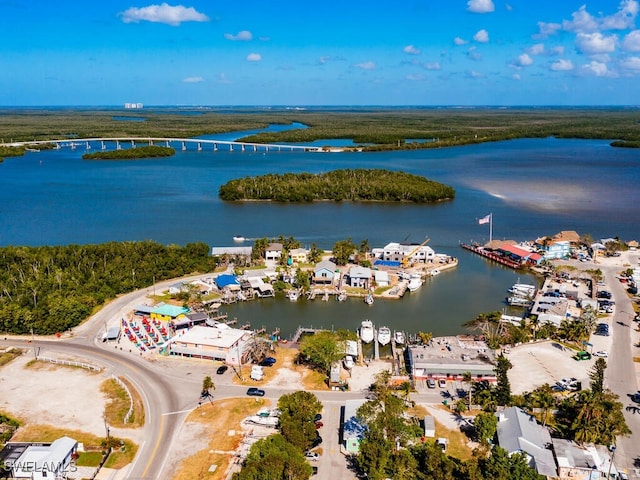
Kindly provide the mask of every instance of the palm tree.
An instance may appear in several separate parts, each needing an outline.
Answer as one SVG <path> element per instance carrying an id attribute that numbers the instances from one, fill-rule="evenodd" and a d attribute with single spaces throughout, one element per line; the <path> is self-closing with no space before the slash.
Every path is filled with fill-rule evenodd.
<path id="1" fill-rule="evenodd" d="M 471 408 L 472 396 L 472 384 L 473 378 L 471 372 L 467 371 L 463 373 L 463 380 L 468 386 L 468 403 L 469 409 Z"/>
<path id="2" fill-rule="evenodd" d="M 406 381 L 399 385 L 399 389 L 404 395 L 406 404 L 409 404 L 409 400 L 410 392 L 411 394 L 413 388 L 411 383 L 410 381 Z"/>

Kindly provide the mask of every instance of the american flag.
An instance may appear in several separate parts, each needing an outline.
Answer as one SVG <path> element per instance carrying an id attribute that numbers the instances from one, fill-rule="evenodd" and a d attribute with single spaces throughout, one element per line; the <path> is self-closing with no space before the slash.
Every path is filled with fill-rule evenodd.
<path id="1" fill-rule="evenodd" d="M 490 222 L 491 220 L 491 214 L 490 214 L 478 220 L 478 224 L 485 224 Z"/>

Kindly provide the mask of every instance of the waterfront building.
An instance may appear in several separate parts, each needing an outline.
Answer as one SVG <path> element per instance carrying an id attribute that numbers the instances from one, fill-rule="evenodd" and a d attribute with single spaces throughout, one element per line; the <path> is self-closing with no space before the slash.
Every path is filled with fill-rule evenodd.
<path id="1" fill-rule="evenodd" d="M 569 241 L 552 241 L 552 242 L 542 246 L 544 253 L 544 259 L 548 260 L 553 259 L 558 259 L 569 258 L 571 255 L 571 245 Z"/>
<path id="2" fill-rule="evenodd" d="M 248 246 L 240 246 L 236 247 L 212 247 L 211 255 L 214 257 L 219 257 L 224 255 L 231 256 L 245 256 L 250 257 L 252 252 L 252 247 Z"/>
<path id="3" fill-rule="evenodd" d="M 537 473 L 548 478 L 556 478 L 556 464 L 553 453 L 548 447 L 552 441 L 549 430 L 536 422 L 535 418 L 529 415 L 518 407 L 511 407 L 495 414 L 498 418 L 497 433 L 498 445 L 506 450 L 510 455 L 516 453 L 524 453 L 529 467 L 537 471 Z"/>
<path id="4" fill-rule="evenodd" d="M 218 289 L 222 291 L 222 290 L 226 289 L 230 291 L 240 291 L 240 284 L 236 276 L 231 274 L 222 274 L 217 277 L 216 278 L 215 282 Z"/>
<path id="5" fill-rule="evenodd" d="M 187 314 L 190 312 L 190 309 L 186 307 L 168 304 L 159 304 L 151 310 L 151 318 L 155 320 L 163 321 L 168 322 L 170 321 L 175 322 L 181 319 L 185 319 Z"/>
<path id="6" fill-rule="evenodd" d="M 381 287 L 386 287 L 390 285 L 390 281 L 388 272 L 387 271 L 379 270 L 374 270 L 374 278 L 376 286 Z"/>
<path id="7" fill-rule="evenodd" d="M 289 257 L 293 264 L 306 263 L 308 260 L 308 256 L 309 250 L 302 248 L 298 248 L 296 249 L 292 249 L 289 253 Z"/>
<path id="8" fill-rule="evenodd" d="M 336 264 L 328 260 L 323 260 L 317 264 L 314 270 L 313 281 L 314 284 L 332 284 L 336 275 Z"/>
<path id="9" fill-rule="evenodd" d="M 412 263 L 423 263 L 432 262 L 435 256 L 434 250 L 430 247 L 426 245 L 414 244 L 391 242 L 385 246 L 382 252 L 382 260 L 386 261 L 401 262 L 407 258 L 407 262 Z"/>
<path id="10" fill-rule="evenodd" d="M 73 456 L 76 452 L 78 447 L 78 442 L 72 438 L 64 436 L 56 440 L 50 444 L 36 444 L 26 445 L 26 447 L 19 457 L 13 462 L 12 473 L 14 479 L 44 480 L 53 479 L 66 479 L 71 466 Z"/>
<path id="11" fill-rule="evenodd" d="M 578 444 L 570 440 L 552 438 L 552 444 L 557 464 L 557 478 L 561 480 L 590 480 L 596 478 L 621 478 L 613 460 L 611 452 L 606 446 L 589 443 Z"/>
<path id="12" fill-rule="evenodd" d="M 496 380 L 494 368 L 495 358 L 493 351 L 489 349 L 484 341 L 476 340 L 468 336 L 434 337 L 428 344 L 408 346 L 409 360 L 409 370 L 414 381 L 433 379 L 462 380 L 465 372 L 470 372 L 475 381 L 487 380 L 492 382 Z"/>
<path id="13" fill-rule="evenodd" d="M 269 243 L 265 249 L 265 261 L 277 261 L 281 258 L 283 249 L 283 243 Z"/>
<path id="14" fill-rule="evenodd" d="M 351 287 L 362 288 L 368 289 L 371 285 L 372 274 L 372 270 L 367 267 L 358 266 L 350 268 L 348 275 L 348 283 Z"/>
<path id="15" fill-rule="evenodd" d="M 250 331 L 232 328 L 224 323 L 217 323 L 213 327 L 195 326 L 174 337 L 170 340 L 169 353 L 175 355 L 223 361 L 228 364 L 238 365 L 254 334 Z"/>
<path id="16" fill-rule="evenodd" d="M 343 447 L 347 454 L 355 454 L 359 453 L 359 446 L 364 436 L 366 429 L 366 425 L 361 422 L 357 417 L 357 411 L 368 399 L 355 399 L 353 400 L 346 400 L 344 407 L 344 415 L 341 417 L 345 420 L 342 426 L 343 436 Z"/>

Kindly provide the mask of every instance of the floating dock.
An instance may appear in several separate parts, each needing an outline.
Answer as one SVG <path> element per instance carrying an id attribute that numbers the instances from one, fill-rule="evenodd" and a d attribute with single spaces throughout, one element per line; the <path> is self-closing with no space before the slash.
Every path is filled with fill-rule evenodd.
<path id="1" fill-rule="evenodd" d="M 519 262 L 514 261 L 502 256 L 486 250 L 485 249 L 475 245 L 465 244 L 460 244 L 461 247 L 465 249 L 473 252 L 483 257 L 484 257 L 513 269 L 522 269 L 523 265 Z"/>

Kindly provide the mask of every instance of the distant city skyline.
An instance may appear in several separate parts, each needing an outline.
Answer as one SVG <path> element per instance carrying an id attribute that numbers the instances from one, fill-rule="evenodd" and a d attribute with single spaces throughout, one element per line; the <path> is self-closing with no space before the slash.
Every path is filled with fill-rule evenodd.
<path id="1" fill-rule="evenodd" d="M 71 0 L 62 2 L 13 0 L 0 2 L 0 106 L 123 105 L 127 103 L 154 105 L 301 105 L 479 105 L 640 105 L 640 30 L 635 26 L 640 8 L 638 0 L 445 0 L 353 1 L 295 2 L 289 0 L 228 2 L 201 0 L 162 3 L 145 0 L 114 0 L 90 3 Z"/>

